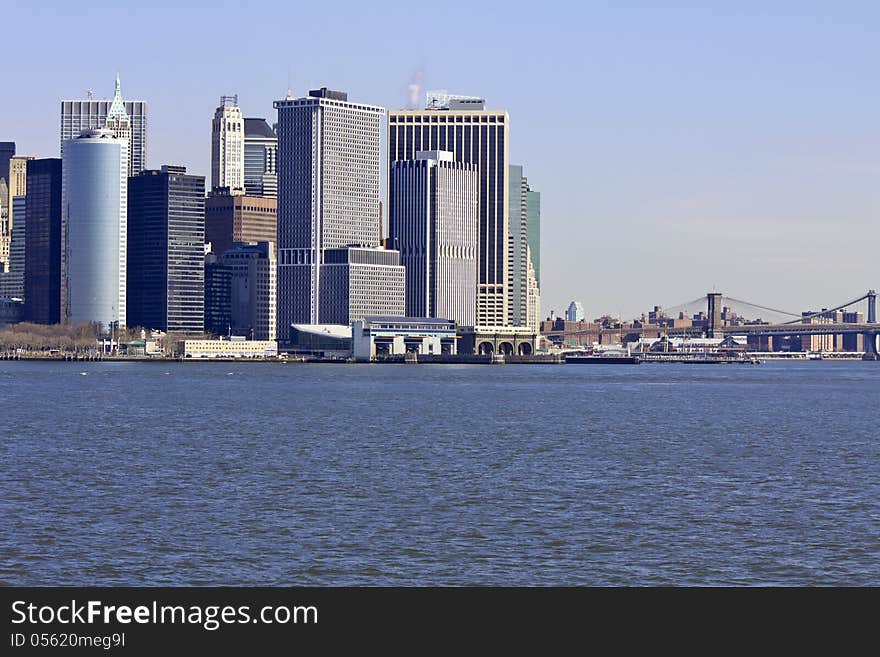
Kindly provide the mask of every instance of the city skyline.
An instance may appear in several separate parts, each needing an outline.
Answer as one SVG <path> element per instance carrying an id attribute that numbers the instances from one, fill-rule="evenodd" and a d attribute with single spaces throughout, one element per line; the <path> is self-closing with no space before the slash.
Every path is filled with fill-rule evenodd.
<path id="1" fill-rule="evenodd" d="M 101 66 L 37 57 L 27 70 L 11 70 L 10 87 L 30 99 L 24 106 L 0 106 L 0 140 L 16 141 L 18 155 L 58 158 L 57 107 L 62 98 L 81 98 L 90 87 L 98 98 L 110 98 L 117 68 L 121 75 L 125 98 L 145 99 L 150 105 L 148 168 L 174 162 L 201 176 L 210 174 L 210 120 L 219 93 L 238 93 L 245 116 L 275 118 L 270 103 L 284 97 L 289 73 L 296 96 L 321 86 L 347 89 L 359 100 L 393 109 L 407 107 L 407 87 L 417 71 L 424 71 L 420 106 L 430 87 L 487 97 L 487 108 L 507 111 L 511 118 L 511 161 L 526 165 L 531 183 L 542 192 L 542 315 L 562 314 L 572 298 L 583 302 L 588 318 L 607 313 L 635 316 L 655 303 L 671 306 L 712 288 L 796 310 L 871 285 L 877 274 L 874 235 L 878 207 L 878 91 L 868 85 L 877 55 L 868 26 L 877 22 L 878 8 L 858 3 L 848 15 L 794 3 L 768 8 L 755 4 L 724 11 L 691 7 L 623 9 L 571 8 L 589 38 L 550 40 L 552 30 L 570 34 L 550 6 L 526 25 L 502 18 L 488 42 L 463 56 L 453 47 L 473 37 L 480 20 L 447 37 L 449 47 L 431 57 L 409 36 L 404 50 L 373 49 L 352 68 L 353 54 L 364 42 L 346 22 L 337 49 L 320 57 L 308 52 L 313 37 L 305 30 L 296 33 L 303 43 L 269 44 L 272 63 L 257 77 L 243 55 L 237 63 L 224 56 L 194 81 L 192 72 L 106 55 L 110 34 L 98 35 L 83 48 L 105 51 Z M 61 35 L 60 24 L 90 12 L 62 7 L 41 25 L 63 48 L 72 35 Z M 12 6 L 8 12 L 21 28 L 10 35 L 11 45 L 28 43 L 36 35 L 26 8 Z M 534 32 L 536 52 L 521 52 L 520 67 L 507 66 L 518 50 L 503 28 Z M 187 36 L 177 57 L 199 57 L 204 44 L 199 35 Z M 208 23 L 215 19 L 184 7 L 180 25 L 166 25 L 171 36 L 197 16 Z M 747 49 L 737 47 L 747 25 L 751 37 Z M 628 249 L 609 248 L 628 239 Z M 151 22 L 146 13 L 133 19 Z"/>

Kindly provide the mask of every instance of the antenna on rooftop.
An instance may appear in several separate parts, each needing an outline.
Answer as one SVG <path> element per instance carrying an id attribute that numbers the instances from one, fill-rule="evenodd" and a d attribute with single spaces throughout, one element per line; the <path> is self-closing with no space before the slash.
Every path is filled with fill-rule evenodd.
<path id="1" fill-rule="evenodd" d="M 88 100 L 92 100 L 93 98 L 93 92 L 91 89 L 87 89 L 86 92 L 87 98 Z"/>

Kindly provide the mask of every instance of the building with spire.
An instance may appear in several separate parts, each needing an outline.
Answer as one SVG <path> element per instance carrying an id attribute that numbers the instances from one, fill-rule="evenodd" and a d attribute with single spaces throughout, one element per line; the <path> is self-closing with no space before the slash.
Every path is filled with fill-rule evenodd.
<path id="1" fill-rule="evenodd" d="M 245 189 L 245 124 L 238 102 L 238 95 L 220 97 L 220 104 L 215 111 L 212 125 L 212 164 L 211 189 L 227 188 L 231 194 L 243 194 Z"/>
<path id="2" fill-rule="evenodd" d="M 78 137 L 85 130 L 108 128 L 113 131 L 115 137 L 128 139 L 129 164 L 127 172 L 129 176 L 137 175 L 146 168 L 147 120 L 147 102 L 142 100 L 122 100 L 120 77 L 117 75 L 113 100 L 94 100 L 89 92 L 86 100 L 63 100 L 61 104 L 61 123 L 60 130 L 61 152 L 63 158 L 65 142 Z"/>
<path id="3" fill-rule="evenodd" d="M 127 153 L 127 159 L 128 163 L 127 172 L 128 177 L 135 175 L 132 171 L 132 154 L 131 143 L 132 137 L 131 124 L 131 120 L 126 111 L 121 94 L 121 87 L 119 75 L 117 73 L 115 88 L 114 97 L 109 109 L 107 119 L 104 127 L 113 131 L 114 136 L 118 139 L 124 139 L 128 142 Z"/>

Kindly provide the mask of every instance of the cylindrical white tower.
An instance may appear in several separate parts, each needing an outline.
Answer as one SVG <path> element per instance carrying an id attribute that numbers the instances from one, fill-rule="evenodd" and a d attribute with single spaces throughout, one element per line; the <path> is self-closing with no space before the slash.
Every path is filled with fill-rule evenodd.
<path id="1" fill-rule="evenodd" d="M 65 313 L 67 320 L 73 322 L 101 322 L 107 329 L 115 322 L 124 328 L 126 319 L 127 174 L 127 140 L 114 138 L 111 129 L 87 130 L 65 144 L 63 158 L 62 214 L 64 239 Z"/>

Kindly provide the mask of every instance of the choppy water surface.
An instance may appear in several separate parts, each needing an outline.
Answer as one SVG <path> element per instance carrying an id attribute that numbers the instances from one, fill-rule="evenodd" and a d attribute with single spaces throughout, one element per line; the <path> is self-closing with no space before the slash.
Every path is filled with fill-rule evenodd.
<path id="1" fill-rule="evenodd" d="M 611 584 L 880 584 L 880 433 L 877 421 L 880 369 L 876 363 L 767 363 L 763 365 L 509 366 L 61 363 L 0 362 L 0 518 L 0 582 L 12 584 L 246 585 Z"/>

